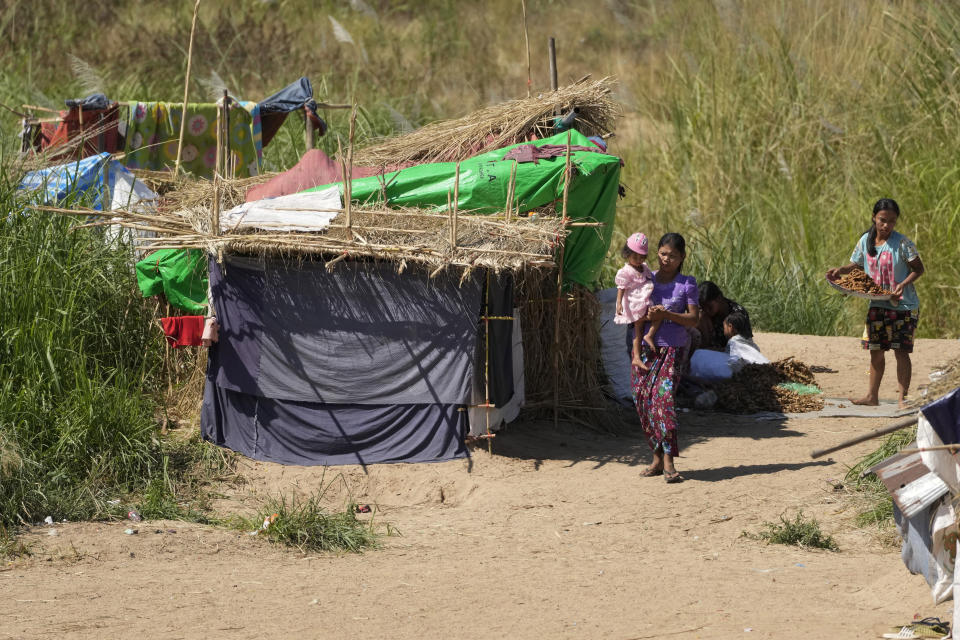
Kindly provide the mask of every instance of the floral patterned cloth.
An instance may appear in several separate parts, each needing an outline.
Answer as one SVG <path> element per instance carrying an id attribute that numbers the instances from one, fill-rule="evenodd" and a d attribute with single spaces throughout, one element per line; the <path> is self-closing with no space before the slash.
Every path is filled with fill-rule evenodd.
<path id="1" fill-rule="evenodd" d="M 640 270 L 626 263 L 616 274 L 615 283 L 618 289 L 622 289 L 623 293 L 621 305 L 623 313 L 615 315 L 614 322 L 618 324 L 631 324 L 646 316 L 648 310 L 650 306 L 650 299 L 654 288 L 652 272 L 645 263 Z"/>
<path id="2" fill-rule="evenodd" d="M 687 347 L 659 347 L 655 353 L 645 346 L 642 355 L 644 362 L 650 367 L 646 373 L 636 366 L 632 367 L 631 381 L 634 400 L 647 441 L 653 452 L 661 452 L 673 456 L 679 455 L 675 401 L 675 393 L 680 381 L 682 364 L 686 358 Z"/>
<path id="3" fill-rule="evenodd" d="M 919 310 L 891 310 L 871 306 L 868 310 L 861 345 L 864 350 L 881 350 L 886 351 L 892 349 L 912 353 L 914 344 L 914 335 L 918 322 Z"/>
<path id="4" fill-rule="evenodd" d="M 161 170 L 172 168 L 176 162 L 182 110 L 182 104 L 158 102 L 131 102 L 125 118 L 121 118 L 120 131 L 125 137 L 125 165 L 130 168 Z M 213 103 L 189 105 L 180 167 L 199 177 L 212 177 L 216 160 L 216 132 L 219 107 Z M 231 164 L 235 166 L 234 177 L 247 177 L 259 174 L 262 154 L 259 111 L 254 103 L 244 102 L 230 110 L 230 146 Z"/>

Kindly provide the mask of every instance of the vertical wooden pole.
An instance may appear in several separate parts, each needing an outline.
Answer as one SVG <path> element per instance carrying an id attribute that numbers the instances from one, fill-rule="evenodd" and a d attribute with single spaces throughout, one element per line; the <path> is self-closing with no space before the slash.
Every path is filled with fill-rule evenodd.
<path id="1" fill-rule="evenodd" d="M 194 8 L 188 50 L 185 85 L 181 119 L 181 124 L 178 143 L 178 148 L 173 177 L 176 179 L 181 165 L 183 142 L 185 131 L 187 116 L 187 109 L 192 58 L 192 50 L 199 5 L 201 0 L 196 0 Z"/>
<path id="2" fill-rule="evenodd" d="M 456 249 L 457 243 L 458 219 L 459 184 L 460 170 L 460 162 L 458 161 L 456 165 L 455 174 L 455 180 L 453 196 L 452 221 L 452 235 L 453 248 Z"/>
<path id="3" fill-rule="evenodd" d="M 490 413 L 492 408 L 490 398 L 490 335 L 489 331 L 490 315 L 490 268 L 486 268 L 486 291 L 484 311 L 485 345 L 485 410 L 486 434 L 490 436 Z M 491 451 L 491 445 L 489 437 L 488 440 L 488 451 Z"/>
<path id="4" fill-rule="evenodd" d="M 305 149 L 308 150 L 315 148 L 315 141 L 313 123 L 309 116 L 309 113 L 306 106 L 304 106 L 305 134 Z"/>
<path id="5" fill-rule="evenodd" d="M 559 394 L 560 378 L 559 374 L 560 364 L 559 360 L 560 354 L 560 320 L 562 305 L 563 268 L 565 247 L 565 235 L 561 234 L 559 252 L 559 264 L 557 284 L 557 302 L 555 318 L 554 355 L 554 420 L 555 428 L 558 427 L 559 417 Z M 568 219 L 568 201 L 569 185 L 571 177 L 571 132 L 568 131 L 566 150 L 566 160 L 564 176 L 564 185 L 562 205 L 562 224 L 565 229 Z"/>
<path id="6" fill-rule="evenodd" d="M 551 88 L 555 92 L 558 88 L 557 66 L 556 57 L 556 53 L 555 38 L 551 36 L 548 41 L 548 48 Z"/>
<path id="7" fill-rule="evenodd" d="M 456 238 L 454 229 L 453 214 L 451 191 L 448 189 L 447 195 L 448 209 L 447 208 L 449 224 L 449 240 L 451 248 L 454 252 L 456 249 Z"/>
<path id="8" fill-rule="evenodd" d="M 512 213 L 514 208 L 516 171 L 517 171 L 518 164 L 515 160 L 511 167 L 510 181 L 508 187 L 507 200 L 505 210 L 505 221 L 510 224 L 512 217 Z"/>
<path id="9" fill-rule="evenodd" d="M 526 49 L 527 73 L 527 97 L 531 97 L 531 65 L 530 50 L 528 30 L 527 25 L 526 0 L 521 0 L 523 21 L 523 25 Z"/>
<path id="10" fill-rule="evenodd" d="M 344 186 L 345 202 L 345 223 L 349 235 L 351 227 L 351 211 L 352 189 L 352 168 L 353 148 L 357 107 L 354 103 L 351 115 L 349 130 L 349 134 L 347 156 L 346 164 L 347 164 L 346 178 Z"/>
<path id="11" fill-rule="evenodd" d="M 224 170 L 222 177 L 230 176 L 231 177 L 235 176 L 235 168 L 231 154 L 230 135 L 230 110 L 231 100 L 226 89 L 223 92 L 222 117 L 222 125 L 223 129 L 222 136 L 222 141 L 224 152 Z"/>

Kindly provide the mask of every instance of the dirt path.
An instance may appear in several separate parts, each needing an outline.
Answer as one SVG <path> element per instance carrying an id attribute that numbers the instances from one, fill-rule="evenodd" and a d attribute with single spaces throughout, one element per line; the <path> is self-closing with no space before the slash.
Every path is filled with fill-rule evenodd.
<path id="1" fill-rule="evenodd" d="M 479 449 L 470 460 L 439 464 L 346 467 L 327 470 L 326 481 L 342 473 L 338 502 L 351 492 L 358 501 L 379 505 L 380 515 L 401 533 L 385 539 L 383 549 L 359 555 L 309 555 L 270 547 L 244 534 L 184 523 L 143 523 L 135 537 L 122 534 L 128 523 L 59 525 L 57 538 L 40 529 L 27 536 L 37 550 L 33 557 L 0 567 L 0 638 L 78 638 L 101 637 L 224 638 L 273 637 L 328 638 L 871 638 L 916 614 L 949 617 L 952 604 L 934 606 L 923 577 L 907 574 L 896 547 L 884 546 L 873 533 L 852 527 L 853 511 L 831 483 L 842 478 L 847 466 L 876 445 L 868 442 L 821 461 L 810 460 L 809 452 L 885 423 L 885 418 L 845 418 L 757 421 L 720 414 L 685 413 L 682 418 L 680 468 L 689 481 L 675 486 L 637 475 L 650 453 L 640 439 L 603 437 L 578 429 L 541 424 L 516 425 L 496 437 L 493 456 Z M 773 359 L 788 355 L 831 370 L 817 379 L 830 397 L 863 391 L 867 360 L 853 339 L 761 334 L 756 342 Z M 801 507 L 839 541 L 841 552 L 808 551 L 753 541 L 740 535 Z M 221 507 L 234 511 L 257 495 L 319 487 L 321 469 L 247 463 L 244 493 Z M 937 365 L 960 355 L 960 340 L 919 340 L 914 359 L 915 383 L 922 383 Z M 880 395 L 894 399 L 895 382 L 889 375 Z"/>

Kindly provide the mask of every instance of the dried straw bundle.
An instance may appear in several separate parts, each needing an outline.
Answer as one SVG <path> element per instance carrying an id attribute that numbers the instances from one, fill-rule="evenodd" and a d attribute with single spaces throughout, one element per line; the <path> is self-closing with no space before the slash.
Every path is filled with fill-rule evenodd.
<path id="1" fill-rule="evenodd" d="M 457 222 L 456 247 L 451 242 L 451 215 L 412 209 L 389 209 L 377 207 L 353 207 L 350 228 L 343 223 L 343 215 L 338 215 L 326 232 L 263 231 L 244 228 L 211 234 L 209 212 L 204 203 L 209 189 L 200 188 L 192 195 L 179 194 L 183 202 L 191 202 L 191 207 L 169 212 L 167 204 L 159 213 L 146 215 L 128 211 L 111 211 L 109 219 L 101 218 L 84 226 L 116 225 L 134 230 L 154 232 L 158 237 L 138 237 L 134 240 L 141 250 L 168 248 L 199 248 L 215 255 L 227 252 L 266 255 L 322 255 L 334 263 L 348 256 L 377 258 L 424 263 L 438 270 L 452 265 L 468 268 L 481 267 L 518 270 L 526 266 L 549 267 L 554 265 L 554 248 L 569 232 L 559 217 L 542 212 L 536 216 L 513 218 L 508 222 L 499 215 L 460 215 Z M 37 208 L 65 215 L 102 216 L 103 212 L 86 209 L 62 209 L 51 207 Z M 243 181 L 232 181 L 234 188 L 226 198 L 242 201 Z"/>
<path id="2" fill-rule="evenodd" d="M 604 390 L 609 383 L 602 369 L 600 349 L 599 323 L 601 308 L 594 295 L 582 286 L 576 285 L 562 295 L 559 310 L 561 317 L 559 341 L 553 332 L 557 311 L 557 269 L 527 269 L 517 274 L 515 300 L 520 310 L 523 333 L 526 405 L 531 413 L 540 418 L 552 417 L 555 382 L 553 361 L 554 353 L 559 350 L 560 364 L 556 378 L 559 383 L 560 410 L 566 418 L 595 430 L 612 433 L 623 433 L 630 428 L 616 411 L 597 411 L 612 407 Z"/>
<path id="3" fill-rule="evenodd" d="M 613 131 L 614 122 L 620 114 L 620 107 L 609 97 L 613 84 L 610 77 L 591 82 L 587 77 L 577 83 L 534 97 L 515 100 L 483 109 L 458 119 L 432 123 L 407 134 L 386 139 L 354 152 L 354 164 L 370 166 L 398 165 L 405 163 L 451 162 L 465 159 L 488 150 L 500 148 L 532 138 L 540 138 L 552 134 L 555 117 L 578 108 L 576 129 L 587 135 L 604 135 Z"/>

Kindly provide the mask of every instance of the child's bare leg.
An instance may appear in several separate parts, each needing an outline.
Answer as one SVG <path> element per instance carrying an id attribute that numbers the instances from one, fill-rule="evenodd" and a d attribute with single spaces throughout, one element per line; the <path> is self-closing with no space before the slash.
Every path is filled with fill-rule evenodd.
<path id="1" fill-rule="evenodd" d="M 651 350 L 655 350 L 656 348 L 654 341 L 654 337 L 660 326 L 662 320 L 658 320 L 651 323 L 650 329 L 646 333 L 643 338 L 644 342 L 649 346 Z"/>
<path id="2" fill-rule="evenodd" d="M 643 361 L 641 356 L 642 352 L 642 347 L 641 332 L 643 324 L 641 321 L 637 321 L 634 326 L 634 334 L 633 355 L 632 364 L 645 372 L 649 370 L 649 366 Z"/>
<path id="3" fill-rule="evenodd" d="M 899 408 L 903 409 L 907 408 L 906 399 L 911 381 L 912 371 L 912 366 L 910 354 L 903 350 L 898 349 L 894 350 L 896 360 L 897 370 Z"/>
<path id="4" fill-rule="evenodd" d="M 851 400 L 852 404 L 876 406 L 880 403 L 878 397 L 880 384 L 885 371 L 885 352 L 882 350 L 870 350 L 871 361 L 870 365 L 869 386 L 867 395 L 861 398 Z"/>

